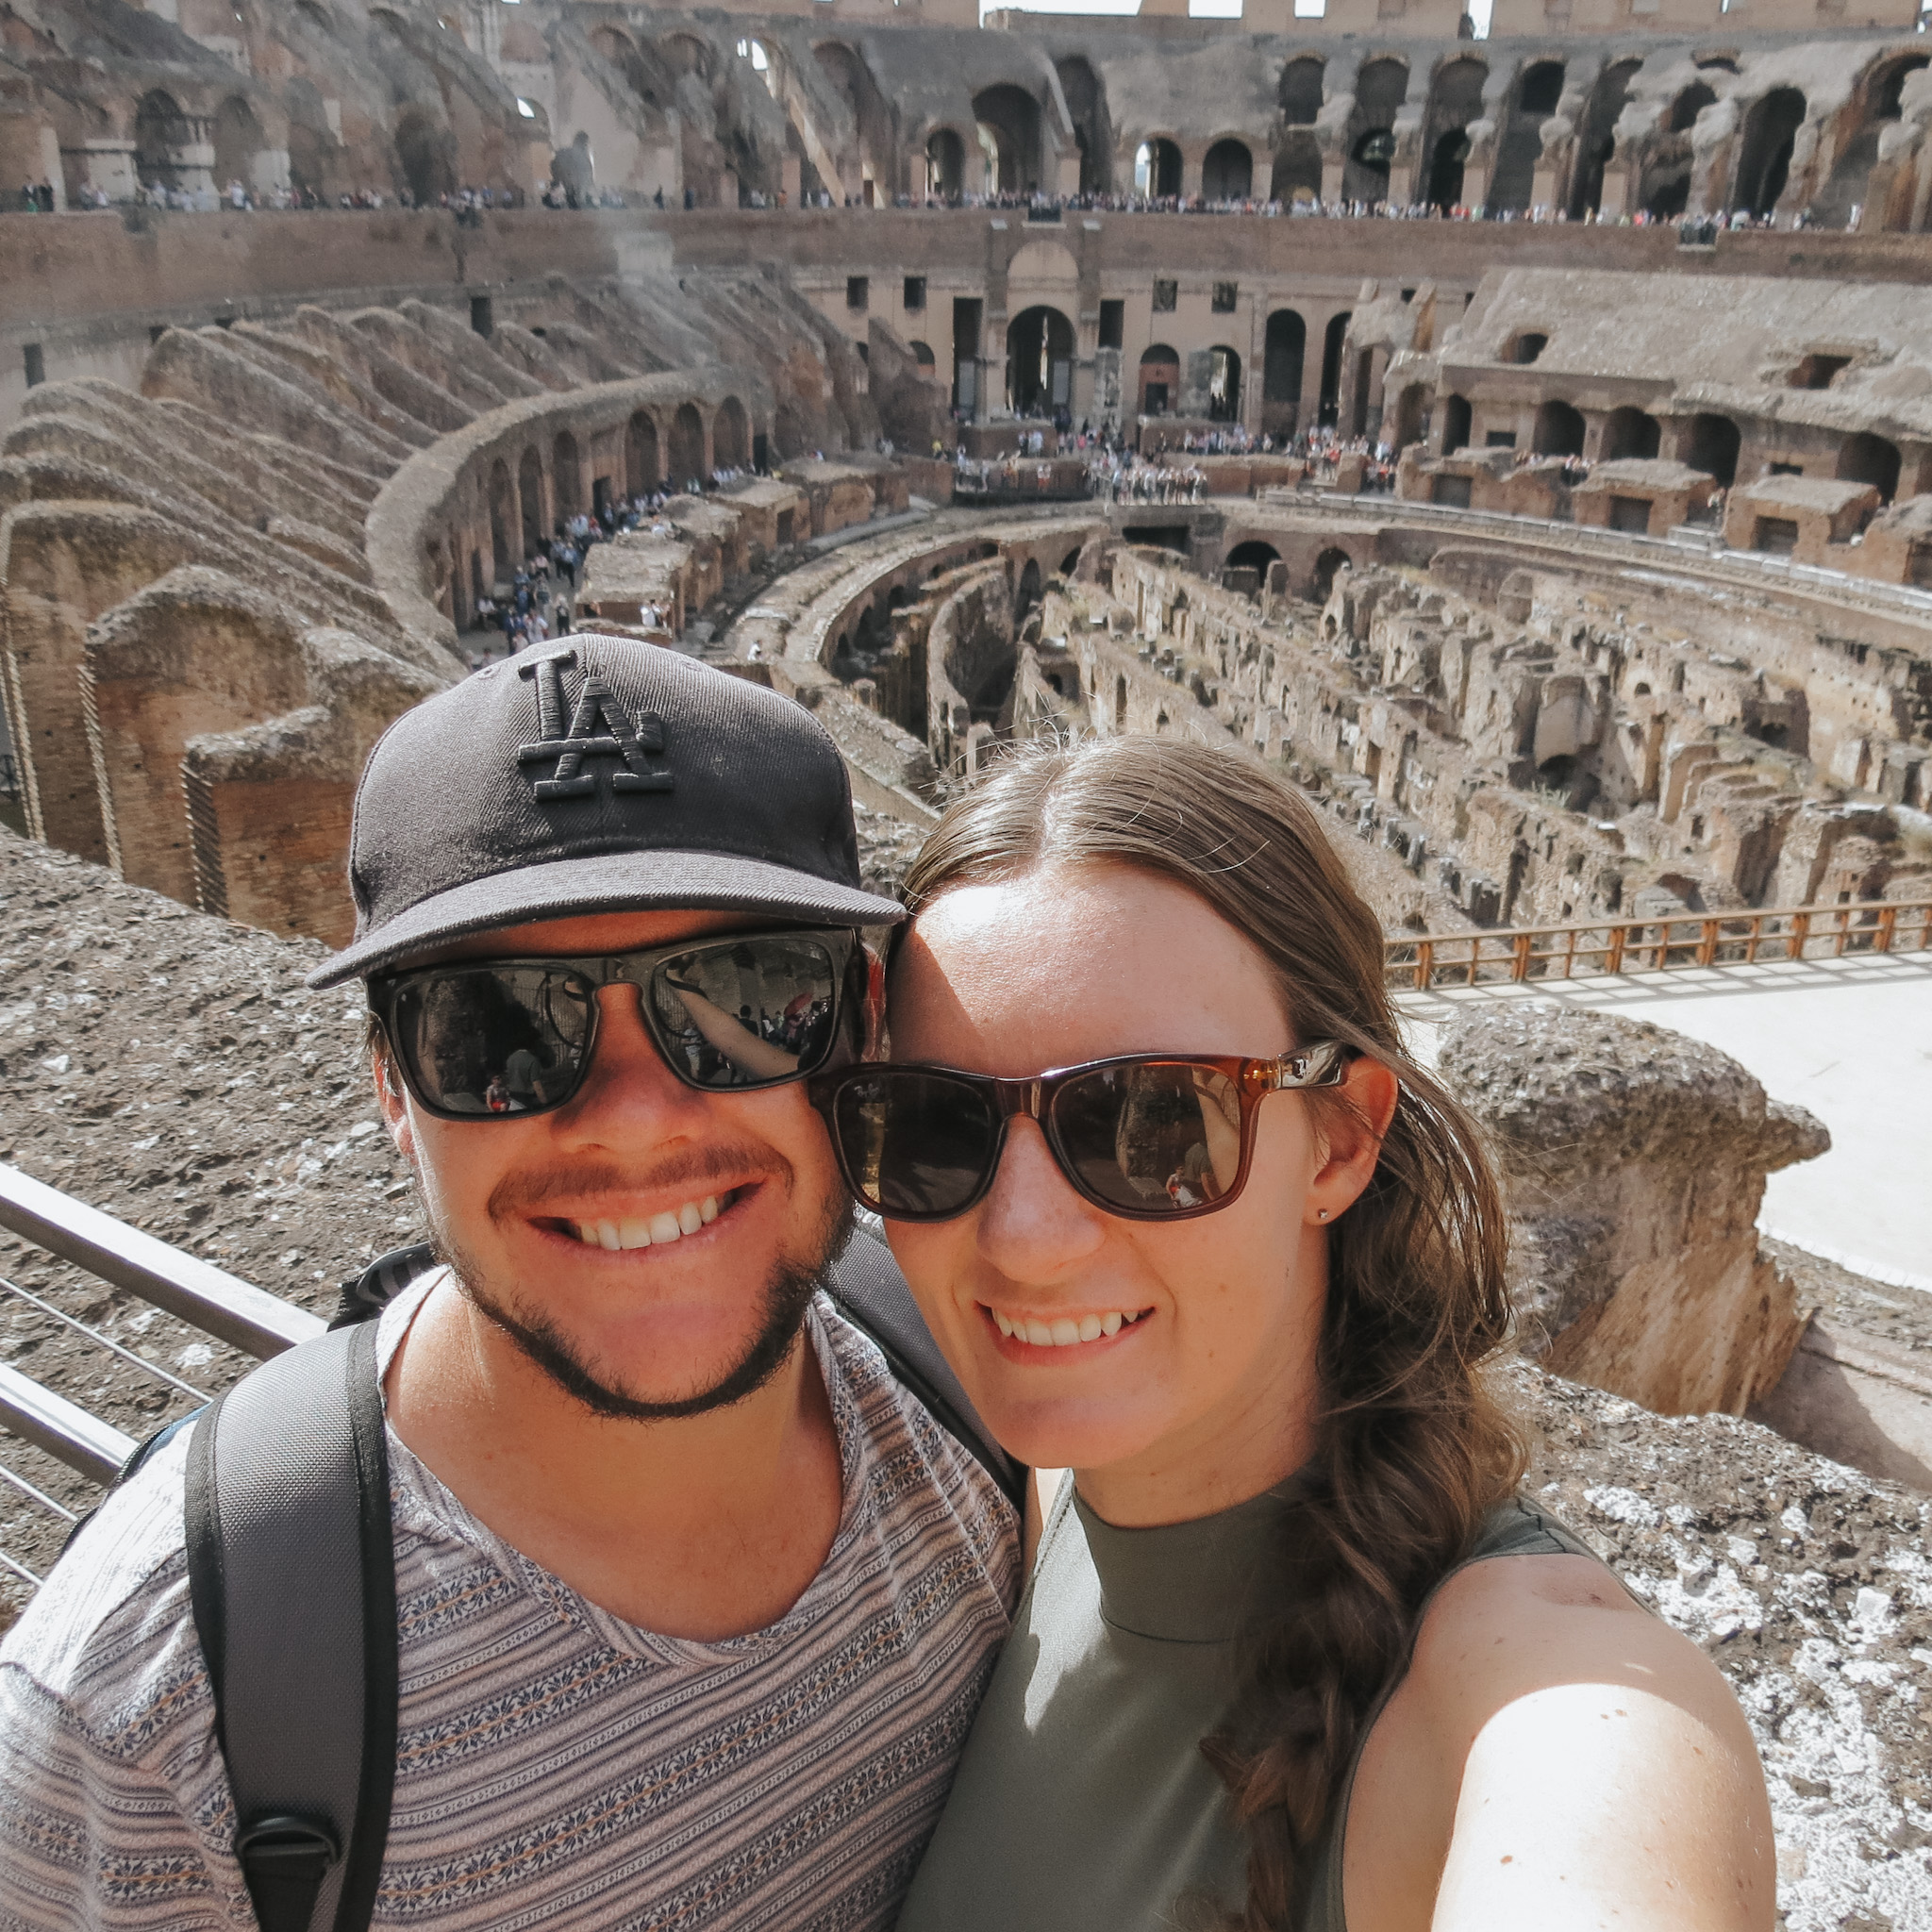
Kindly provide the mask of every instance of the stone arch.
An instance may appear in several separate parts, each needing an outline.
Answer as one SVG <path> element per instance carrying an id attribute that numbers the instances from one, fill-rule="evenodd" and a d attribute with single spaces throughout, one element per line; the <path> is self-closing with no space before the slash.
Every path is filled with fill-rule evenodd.
<path id="1" fill-rule="evenodd" d="M 1744 119 L 1739 163 L 1734 176 L 1730 206 L 1757 216 L 1772 212 L 1786 189 L 1796 136 L 1807 113 L 1807 103 L 1803 92 L 1789 86 L 1773 89 L 1751 106 Z"/>
<path id="2" fill-rule="evenodd" d="M 396 117 L 392 133 L 399 178 L 421 206 L 436 206 L 441 195 L 457 190 L 457 140 L 453 131 L 436 121 L 424 107 L 413 105 L 404 108 Z"/>
<path id="3" fill-rule="evenodd" d="M 1321 198 L 1323 162 L 1320 145 L 1315 136 L 1305 128 L 1288 131 L 1274 154 L 1270 185 L 1270 200 L 1289 206 L 1297 201 L 1316 202 Z"/>
<path id="4" fill-rule="evenodd" d="M 1630 405 L 1613 409 L 1605 420 L 1598 458 L 1606 461 L 1631 458 L 1655 458 L 1658 455 L 1660 443 L 1660 425 L 1656 418 Z"/>
<path id="5" fill-rule="evenodd" d="M 575 436 L 567 430 L 558 432 L 553 441 L 552 472 L 556 522 L 564 524 L 583 509 L 581 463 L 578 446 Z"/>
<path id="6" fill-rule="evenodd" d="M 1741 439 L 1738 425 L 1730 418 L 1717 413 L 1701 413 L 1691 417 L 1684 459 L 1690 467 L 1713 476 L 1721 486 L 1729 488 L 1735 481 Z"/>
<path id="7" fill-rule="evenodd" d="M 749 462 L 749 438 L 747 418 L 742 405 L 736 396 L 727 395 L 720 404 L 712 427 L 713 459 L 715 467 L 743 469 Z"/>
<path id="8" fill-rule="evenodd" d="M 1320 56 L 1305 55 L 1285 62 L 1277 86 L 1277 100 L 1283 125 L 1289 127 L 1312 127 L 1317 121 L 1324 102 L 1325 60 Z"/>
<path id="9" fill-rule="evenodd" d="M 1706 108 L 1715 105 L 1718 97 L 1713 90 L 1700 79 L 1686 86 L 1674 98 L 1666 120 L 1664 132 L 1671 134 L 1692 132 L 1696 121 Z"/>
<path id="10" fill-rule="evenodd" d="M 240 180 L 253 186 L 255 158 L 267 145 L 266 137 L 249 101 L 238 94 L 227 97 L 217 110 L 212 125 L 213 165 L 217 189 L 225 189 L 230 180 Z"/>
<path id="11" fill-rule="evenodd" d="M 1216 344 L 1208 350 L 1208 374 L 1207 398 L 1207 413 L 1211 421 L 1233 423 L 1241 420 L 1241 358 L 1230 344 Z"/>
<path id="12" fill-rule="evenodd" d="M 1630 84 L 1641 64 L 1638 59 L 1623 60 L 1607 67 L 1592 89 L 1580 122 L 1573 165 L 1569 208 L 1573 221 L 1601 208 L 1605 171 L 1615 154 L 1617 123 L 1627 101 Z"/>
<path id="13" fill-rule="evenodd" d="M 700 413 L 693 404 L 687 402 L 677 408 L 670 430 L 668 457 L 670 480 L 674 486 L 680 487 L 693 479 L 702 481 L 706 472 L 704 425 Z"/>
<path id="14" fill-rule="evenodd" d="M 1581 457 L 1586 430 L 1585 419 L 1574 406 L 1560 399 L 1552 398 L 1541 405 L 1536 414 L 1532 446 L 1535 454 L 1541 456 Z"/>
<path id="15" fill-rule="evenodd" d="M 678 76 L 692 75 L 708 84 L 712 79 L 713 51 L 705 41 L 691 33 L 673 32 L 656 42 L 657 52 L 673 75 Z"/>
<path id="16" fill-rule="evenodd" d="M 1312 583 L 1316 602 L 1325 603 L 1332 593 L 1336 578 L 1342 571 L 1354 569 L 1354 559 L 1346 549 L 1332 545 L 1318 556 L 1313 572 Z"/>
<path id="17" fill-rule="evenodd" d="M 1040 603 L 1041 591 L 1041 573 L 1038 560 L 1029 558 L 1021 575 L 1016 593 L 1014 613 L 1016 624 Z"/>
<path id="18" fill-rule="evenodd" d="M 915 360 L 923 371 L 936 370 L 936 355 L 930 345 L 922 340 L 915 339 L 908 341 L 908 346 Z"/>
<path id="19" fill-rule="evenodd" d="M 1203 161 L 1202 192 L 1204 200 L 1210 202 L 1245 201 L 1251 196 L 1253 185 L 1253 155 L 1245 142 L 1231 137 L 1217 141 L 1208 151 Z"/>
<path id="20" fill-rule="evenodd" d="M 1161 415 L 1171 413 L 1178 397 L 1180 379 L 1180 359 L 1175 350 L 1168 344 L 1157 342 L 1149 345 L 1141 354 L 1137 387 L 1138 415 Z M 1150 390 L 1158 392 L 1150 397 Z"/>
<path id="21" fill-rule="evenodd" d="M 1385 407 L 1383 439 L 1397 452 L 1422 440 L 1428 398 L 1427 387 L 1419 381 L 1405 386 L 1396 395 L 1392 414 Z"/>
<path id="22" fill-rule="evenodd" d="M 177 154 L 190 143 L 190 128 L 186 116 L 172 95 L 161 90 L 155 90 L 142 96 L 137 107 L 135 121 L 135 163 L 142 183 L 180 186 Z"/>
<path id="23" fill-rule="evenodd" d="M 1555 112 L 1562 95 L 1564 63 L 1547 58 L 1528 62 L 1515 80 L 1485 202 L 1488 207 L 1516 211 L 1529 207 L 1534 195 L 1535 170 L 1541 154 L 1541 124 Z"/>
<path id="24" fill-rule="evenodd" d="M 1262 428 L 1268 434 L 1293 434 L 1296 429 L 1305 365 L 1307 332 L 1305 319 L 1292 308 L 1274 310 L 1267 320 L 1264 351 Z"/>
<path id="25" fill-rule="evenodd" d="M 537 551 L 544 533 L 544 485 L 541 459 L 535 447 L 525 447 L 519 461 L 517 475 L 517 490 L 524 554 L 530 555 Z"/>
<path id="26" fill-rule="evenodd" d="M 1151 136 L 1137 146 L 1134 164 L 1134 192 L 1154 199 L 1173 199 L 1181 193 L 1182 159 L 1179 145 L 1166 137 Z"/>
<path id="27" fill-rule="evenodd" d="M 1071 407 L 1074 332 L 1069 318 L 1056 308 L 1037 304 L 1015 316 L 1008 328 L 1008 399 L 1012 414 L 1024 417 L 1052 413 Z"/>
<path id="28" fill-rule="evenodd" d="M 488 506 L 494 575 L 497 580 L 507 580 L 515 569 L 520 554 L 517 540 L 521 534 L 521 518 L 507 462 L 499 457 L 491 463 L 488 486 Z"/>
<path id="29" fill-rule="evenodd" d="M 1088 59 L 1077 55 L 1058 58 L 1055 65 L 1072 125 L 1080 161 L 1080 192 L 1111 192 L 1113 136 L 1104 85 Z"/>
<path id="30" fill-rule="evenodd" d="M 1392 126 L 1408 91 L 1409 70 L 1407 60 L 1390 55 L 1364 63 L 1357 75 L 1355 103 L 1344 136 L 1345 165 L 1341 191 L 1344 200 L 1374 203 L 1386 200 L 1395 146 Z"/>
<path id="31" fill-rule="evenodd" d="M 1324 355 L 1319 405 L 1319 424 L 1324 426 L 1333 426 L 1337 421 L 1342 375 L 1344 345 L 1353 312 L 1343 310 L 1331 318 L 1324 332 Z"/>
<path id="32" fill-rule="evenodd" d="M 1901 118 L 1903 85 L 1910 74 L 1932 65 L 1932 57 L 1911 54 L 1877 66 L 1867 78 L 1857 110 L 1858 124 L 1854 129 L 1846 126 L 1851 115 L 1840 116 L 1840 144 L 1827 180 L 1810 206 L 1811 218 L 1827 226 L 1848 225 L 1853 208 L 1865 203 L 1885 128 Z"/>
<path id="33" fill-rule="evenodd" d="M 1465 129 L 1482 115 L 1482 94 L 1490 74 L 1485 61 L 1472 55 L 1445 61 L 1434 77 L 1424 125 L 1422 151 L 1428 171 L 1423 194 L 1418 197 L 1431 206 L 1448 208 L 1462 204 L 1465 164 L 1472 148 Z"/>
<path id="34" fill-rule="evenodd" d="M 950 126 L 933 129 L 926 142 L 926 192 L 928 196 L 951 201 L 958 199 L 965 191 L 966 148 L 961 137 Z"/>
<path id="35" fill-rule="evenodd" d="M 1224 559 L 1224 570 L 1253 569 L 1258 573 L 1265 588 L 1269 567 L 1281 560 L 1279 553 L 1274 545 L 1257 539 L 1251 539 L 1235 545 Z"/>
<path id="36" fill-rule="evenodd" d="M 658 488 L 661 478 L 658 434 L 656 422 L 648 410 L 639 409 L 632 414 L 626 426 L 626 476 L 629 494 L 650 494 Z"/>
<path id="37" fill-rule="evenodd" d="M 1441 451 L 1444 456 L 1452 455 L 1467 446 L 1472 433 L 1473 410 L 1469 400 L 1458 393 L 1452 393 L 1445 400 Z"/>
<path id="38" fill-rule="evenodd" d="M 1034 193 L 1040 190 L 1042 180 L 1042 125 L 1040 103 L 1031 92 L 1011 83 L 1001 83 L 975 93 L 972 102 L 976 124 L 991 135 L 997 173 L 996 189 L 1003 192 Z"/>
<path id="39" fill-rule="evenodd" d="M 1869 432 L 1860 432 L 1849 437 L 1840 449 L 1836 468 L 1837 478 L 1876 486 L 1883 503 L 1890 503 L 1896 492 L 1901 464 L 1900 451 L 1892 441 Z"/>

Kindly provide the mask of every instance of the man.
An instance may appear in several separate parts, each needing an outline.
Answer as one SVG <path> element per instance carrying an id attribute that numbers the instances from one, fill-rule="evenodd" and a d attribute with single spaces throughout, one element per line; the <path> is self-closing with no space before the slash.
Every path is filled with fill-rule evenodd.
<path id="1" fill-rule="evenodd" d="M 594 637 L 495 663 L 400 718 L 374 752 L 358 794 L 351 862 L 358 935 L 313 983 L 369 982 L 379 1108 L 414 1175 L 441 1261 L 381 1314 L 375 1351 L 387 1404 L 401 1685 L 395 1788 L 374 1923 L 425 1927 L 890 1927 L 1008 1623 L 1017 1580 L 1015 1513 L 978 1463 L 891 1376 L 878 1351 L 813 1291 L 849 1231 L 847 1199 L 800 1076 L 861 1045 L 870 979 L 856 928 L 903 916 L 861 889 L 844 767 L 808 712 L 760 688 L 653 646 Z M 184 1436 L 108 1498 L 0 1651 L 0 1926 L 243 1927 L 253 1923 L 184 1568 Z M 804 994 L 832 1017 L 798 1053 L 737 1025 L 739 1006 L 780 1008 Z"/>

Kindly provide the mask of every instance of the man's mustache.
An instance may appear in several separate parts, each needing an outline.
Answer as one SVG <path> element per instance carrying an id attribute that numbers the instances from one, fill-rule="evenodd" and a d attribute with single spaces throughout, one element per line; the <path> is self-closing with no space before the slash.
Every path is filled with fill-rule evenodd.
<path id="1" fill-rule="evenodd" d="M 491 1192 L 486 1209 L 492 1221 L 527 1217 L 553 1202 L 598 1194 L 641 1193 L 692 1187 L 718 1180 L 740 1184 L 749 1179 L 775 1179 L 790 1188 L 795 1177 L 793 1165 L 771 1144 L 750 1143 L 694 1147 L 637 1167 L 611 1160 L 584 1161 L 535 1171 L 524 1169 L 504 1176 Z"/>

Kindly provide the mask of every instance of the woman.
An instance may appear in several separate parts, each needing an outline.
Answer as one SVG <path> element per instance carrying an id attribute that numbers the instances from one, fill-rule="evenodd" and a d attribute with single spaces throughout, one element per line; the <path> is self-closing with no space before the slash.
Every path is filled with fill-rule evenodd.
<path id="1" fill-rule="evenodd" d="M 1405 1932 L 1432 1928 L 1767 1928 L 1774 1921 L 1773 1841 L 1761 1776 L 1742 1713 L 1703 1654 L 1640 1607 L 1567 1532 L 1515 1495 L 1523 1451 L 1478 1374 L 1507 1333 L 1502 1208 L 1470 1118 L 1404 1053 L 1383 983 L 1381 933 L 1299 795 L 1242 758 L 1164 739 L 1127 738 L 1013 760 L 946 815 L 907 881 L 915 915 L 889 987 L 892 1061 L 828 1075 L 818 1091 L 854 1190 L 878 1211 L 935 1335 L 991 1431 L 1036 1471 L 1072 1470 L 1053 1490 L 1027 1591 L 903 1919 L 902 1932 L 1122 1932 L 1186 1925 Z"/>

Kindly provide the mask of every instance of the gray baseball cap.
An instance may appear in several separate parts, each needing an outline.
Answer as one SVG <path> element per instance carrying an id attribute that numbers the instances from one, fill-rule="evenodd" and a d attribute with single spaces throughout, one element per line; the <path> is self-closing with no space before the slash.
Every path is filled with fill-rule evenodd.
<path id="1" fill-rule="evenodd" d="M 478 672 L 397 718 L 373 750 L 358 789 L 348 870 L 358 915 L 354 941 L 308 977 L 319 989 L 386 968 L 464 936 L 541 920 L 616 910 L 683 908 L 742 910 L 803 924 L 862 925 L 902 921 L 902 906 L 862 889 L 847 771 L 828 734 L 801 706 L 756 684 L 655 645 L 586 633 L 534 646 Z"/>

